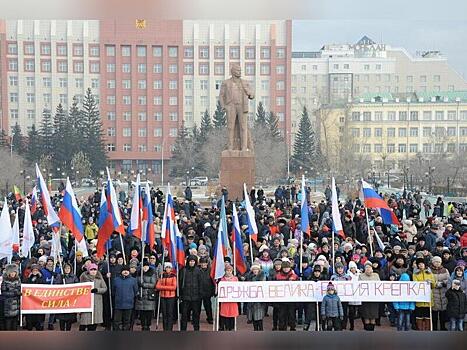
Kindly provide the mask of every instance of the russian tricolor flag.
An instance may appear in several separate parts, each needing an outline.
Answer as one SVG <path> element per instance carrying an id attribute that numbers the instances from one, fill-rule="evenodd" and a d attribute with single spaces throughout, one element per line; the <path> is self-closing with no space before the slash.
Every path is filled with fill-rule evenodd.
<path id="1" fill-rule="evenodd" d="M 36 162 L 37 187 L 40 193 L 39 201 L 40 201 L 47 218 L 48 225 L 55 231 L 59 231 L 60 220 L 52 205 L 48 189 L 38 166 Z"/>
<path id="2" fill-rule="evenodd" d="M 101 257 L 105 254 L 106 248 L 106 244 L 115 229 L 111 205 L 106 195 L 106 188 L 104 187 L 101 193 L 101 199 L 100 204 L 98 225 L 99 227 L 98 235 L 97 252 L 97 256 Z"/>
<path id="3" fill-rule="evenodd" d="M 147 182 L 146 184 L 143 203 L 143 215 L 142 217 L 144 225 L 143 228 L 143 241 L 149 245 L 150 249 L 153 249 L 155 241 L 155 234 L 152 208 L 150 192 L 149 184 Z"/>
<path id="4" fill-rule="evenodd" d="M 369 184 L 362 179 L 362 191 L 365 207 L 370 208 L 376 208 L 378 209 L 383 220 L 384 224 L 389 225 L 391 224 L 400 225 L 400 223 L 395 214 L 388 206 L 386 202 L 374 191 L 370 184 Z"/>
<path id="5" fill-rule="evenodd" d="M 30 206 L 31 206 L 30 210 L 31 216 L 34 215 L 37 209 L 37 188 L 35 185 L 32 190 L 31 197 L 31 202 Z"/>
<path id="6" fill-rule="evenodd" d="M 142 240 L 142 230 L 141 215 L 142 205 L 140 191 L 141 191 L 140 186 L 140 174 L 138 174 L 134 190 L 132 202 L 132 208 L 131 212 L 130 225 L 129 229 L 132 235 Z"/>
<path id="7" fill-rule="evenodd" d="M 331 188 L 332 196 L 331 194 L 332 207 L 332 211 L 333 227 L 334 233 L 341 237 L 345 240 L 345 235 L 343 230 L 342 225 L 340 214 L 338 206 L 338 201 L 336 188 L 335 181 L 334 177 L 332 177 L 332 184 Z"/>
<path id="8" fill-rule="evenodd" d="M 66 186 L 65 188 L 63 200 L 59 212 L 59 217 L 62 222 L 72 233 L 75 239 L 79 242 L 83 239 L 84 235 L 84 231 L 82 223 L 82 218 L 71 183 L 68 177 L 67 178 Z"/>
<path id="9" fill-rule="evenodd" d="M 221 204 L 221 213 L 216 244 L 214 251 L 213 259 L 211 267 L 211 277 L 214 281 L 223 277 L 225 272 L 225 263 L 224 259 L 226 255 L 227 249 L 225 245 L 224 236 L 225 236 L 223 232 L 224 228 L 223 220 L 226 220 L 225 215 L 225 209 L 224 198 L 222 195 Z"/>
<path id="10" fill-rule="evenodd" d="M 247 270 L 247 267 L 245 261 L 245 257 L 243 251 L 243 246 L 241 237 L 239 221 L 237 211 L 234 203 L 233 206 L 233 221 L 232 236 L 233 248 L 234 246 L 233 253 L 234 267 L 240 274 L 244 274 Z"/>
<path id="11" fill-rule="evenodd" d="M 120 210 L 117 199 L 117 196 L 111 179 L 109 170 L 107 167 L 107 172 L 108 178 L 106 192 L 107 200 L 110 201 L 110 212 L 112 215 L 114 230 L 118 232 L 123 235 L 125 232 L 122 219 L 121 220 L 121 215 Z"/>
<path id="12" fill-rule="evenodd" d="M 255 212 L 251 204 L 249 196 L 246 188 L 246 184 L 244 182 L 244 188 L 245 206 L 247 219 L 247 223 L 248 227 L 246 231 L 246 232 L 251 238 L 254 242 L 256 242 L 258 238 L 258 230 L 255 219 Z"/>
<path id="13" fill-rule="evenodd" d="M 301 194 L 301 231 L 307 235 L 307 237 L 310 237 L 310 229 L 308 211 L 307 198 L 306 194 L 305 179 L 304 175 L 302 175 Z"/>

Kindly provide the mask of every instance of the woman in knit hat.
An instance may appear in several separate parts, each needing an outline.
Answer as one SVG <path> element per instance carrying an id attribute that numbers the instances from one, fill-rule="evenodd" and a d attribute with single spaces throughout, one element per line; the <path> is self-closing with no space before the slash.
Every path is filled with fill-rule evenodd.
<path id="1" fill-rule="evenodd" d="M 259 302 L 253 302 L 247 304 L 247 315 L 248 321 L 252 321 L 254 331 L 263 331 L 263 320 L 265 316 L 266 312 L 266 307 L 265 303 Z M 255 262 L 251 265 L 250 272 L 246 277 L 246 281 L 252 281 L 256 282 L 261 281 L 265 281 L 266 277 L 261 269 L 261 265 Z"/>
<path id="2" fill-rule="evenodd" d="M 433 290 L 432 289 L 433 297 L 432 314 L 433 330 L 438 330 L 438 329 L 446 331 L 447 330 L 446 325 L 447 320 L 446 315 L 447 299 L 445 295 L 447 289 L 447 285 L 449 278 L 449 272 L 446 268 L 442 266 L 442 259 L 438 256 L 434 256 L 431 260 L 431 270 L 433 274 L 435 281 L 435 286 Z M 438 320 L 439 322 L 439 328 L 438 325 Z"/>
<path id="3" fill-rule="evenodd" d="M 424 258 L 417 258 L 415 262 L 416 264 L 416 269 L 414 269 L 413 277 L 413 281 L 420 282 L 429 282 L 431 286 L 432 294 L 433 299 L 433 290 L 435 286 L 435 279 L 433 274 L 430 269 L 426 266 Z M 430 330 L 430 302 L 417 302 L 416 304 L 415 313 L 417 329 L 426 331 Z"/>
<path id="4" fill-rule="evenodd" d="M 375 302 L 363 302 L 361 308 L 361 315 L 363 319 L 364 323 L 364 329 L 368 331 L 374 331 L 376 322 L 376 320 L 379 316 L 379 303 Z M 364 273 L 359 275 L 359 281 L 380 281 L 379 275 L 373 271 L 373 266 L 371 262 L 367 261 L 364 268 Z"/>
<path id="5" fill-rule="evenodd" d="M 239 314 L 238 303 L 234 302 L 220 302 L 219 316 L 220 314 L 219 323 L 219 330 L 224 331 L 230 331 L 234 330 L 235 326 L 235 320 Z M 226 264 L 225 268 L 225 272 L 224 276 L 219 281 L 237 282 L 238 278 L 233 275 L 233 268 L 231 264 Z"/>

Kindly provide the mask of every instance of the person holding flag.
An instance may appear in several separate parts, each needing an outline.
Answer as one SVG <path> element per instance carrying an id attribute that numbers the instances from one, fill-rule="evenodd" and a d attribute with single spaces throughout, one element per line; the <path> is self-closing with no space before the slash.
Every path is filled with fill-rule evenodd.
<path id="1" fill-rule="evenodd" d="M 247 226 L 246 233 L 248 236 L 250 248 L 251 263 L 253 263 L 253 247 L 252 242 L 256 243 L 258 239 L 258 230 L 255 217 L 255 212 L 250 202 L 249 195 L 247 191 L 246 185 L 244 182 L 244 196 L 245 206 L 247 221 Z"/>
<path id="2" fill-rule="evenodd" d="M 333 272 L 335 272 L 335 236 L 336 234 L 343 239 L 345 239 L 345 235 L 342 227 L 342 223 L 339 209 L 338 204 L 338 200 L 335 181 L 334 177 L 332 177 L 331 192 L 332 216 L 333 225 L 332 236 L 332 262 Z"/>
<path id="3" fill-rule="evenodd" d="M 243 250 L 243 245 L 241 235 L 239 220 L 235 204 L 234 203 L 232 208 L 233 212 L 232 219 L 233 223 L 232 228 L 232 233 L 233 257 L 234 275 L 237 275 L 237 272 L 242 275 L 247 272 L 247 267 Z"/>

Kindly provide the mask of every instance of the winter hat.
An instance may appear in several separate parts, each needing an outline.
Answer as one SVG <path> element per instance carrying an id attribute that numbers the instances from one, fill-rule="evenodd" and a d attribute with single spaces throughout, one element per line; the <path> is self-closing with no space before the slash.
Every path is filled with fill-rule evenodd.
<path id="1" fill-rule="evenodd" d="M 204 263 L 208 263 L 208 261 L 207 257 L 204 257 L 200 258 L 199 262 L 200 264 Z"/>
<path id="2" fill-rule="evenodd" d="M 187 265 L 190 261 L 194 261 L 197 262 L 197 257 L 194 255 L 189 255 L 187 259 Z"/>
<path id="3" fill-rule="evenodd" d="M 258 263 L 255 262 L 251 265 L 250 270 L 253 271 L 254 269 L 261 270 L 261 265 Z"/>
<path id="4" fill-rule="evenodd" d="M 333 282 L 329 282 L 327 286 L 327 291 L 331 290 L 335 290 L 335 286 L 331 283 Z"/>
<path id="5" fill-rule="evenodd" d="M 94 263 L 92 263 L 88 265 L 87 270 L 90 271 L 92 269 L 98 270 L 98 266 Z"/>
<path id="6" fill-rule="evenodd" d="M 460 286 L 461 285 L 461 281 L 457 280 L 459 279 L 454 279 L 452 282 L 453 286 L 454 285 Z"/>
<path id="7" fill-rule="evenodd" d="M 266 250 L 267 251 L 269 251 L 269 249 L 267 245 L 263 244 L 259 249 L 260 254 L 261 253 Z"/>
<path id="8" fill-rule="evenodd" d="M 130 269 L 128 265 L 123 265 L 121 269 L 121 272 L 125 271 L 129 271 Z"/>
<path id="9" fill-rule="evenodd" d="M 344 268 L 344 265 L 342 263 L 338 262 L 336 263 L 335 264 L 335 269 L 337 270 L 339 268 Z"/>
<path id="10" fill-rule="evenodd" d="M 149 261 L 146 259 L 144 259 L 143 266 L 150 266 Z"/>
<path id="11" fill-rule="evenodd" d="M 34 264 L 32 265 L 31 266 L 31 271 L 36 270 L 40 271 L 41 268 L 39 264 Z"/>
<path id="12" fill-rule="evenodd" d="M 164 269 L 168 268 L 172 268 L 173 267 L 171 262 L 165 262 L 164 265 Z"/>
<path id="13" fill-rule="evenodd" d="M 432 263 L 436 262 L 441 263 L 442 261 L 441 257 L 437 256 L 435 256 L 431 259 Z"/>
<path id="14" fill-rule="evenodd" d="M 283 262 L 282 260 L 281 267 L 282 269 L 286 268 L 290 268 L 291 266 L 291 264 L 289 260 L 284 260 Z"/>
<path id="15" fill-rule="evenodd" d="M 354 261 L 350 261 L 348 265 L 349 269 L 349 270 L 353 268 L 357 269 L 358 268 L 356 263 Z"/>
<path id="16" fill-rule="evenodd" d="M 280 265 L 282 264 L 282 260 L 280 258 L 276 258 L 273 262 L 273 265 Z"/>
<path id="17" fill-rule="evenodd" d="M 368 265 L 372 267 L 373 267 L 372 262 L 368 260 L 368 261 L 365 262 L 364 266 L 366 267 Z"/>
<path id="18" fill-rule="evenodd" d="M 18 268 L 16 264 L 7 264 L 5 268 L 4 273 L 8 275 L 9 274 L 15 272 L 18 274 Z"/>
<path id="19" fill-rule="evenodd" d="M 347 248 L 351 250 L 353 247 L 351 243 L 348 242 L 344 244 L 343 248 L 346 249 Z"/>
<path id="20" fill-rule="evenodd" d="M 230 264 L 225 264 L 225 271 L 231 270 L 232 272 L 234 270 L 232 265 Z"/>
<path id="21" fill-rule="evenodd" d="M 315 265 L 313 269 L 313 273 L 314 272 L 318 271 L 321 272 L 321 266 L 319 265 Z"/>
<path id="22" fill-rule="evenodd" d="M 358 254 L 353 254 L 352 256 L 352 260 L 360 260 L 360 255 Z"/>
<path id="23" fill-rule="evenodd" d="M 418 258 L 416 259 L 416 263 L 417 267 L 420 263 L 424 263 L 425 265 L 425 261 L 424 258 Z"/>
<path id="24" fill-rule="evenodd" d="M 189 248 L 190 249 L 197 249 L 197 247 L 196 243 L 190 243 Z"/>
<path id="25" fill-rule="evenodd" d="M 42 256 L 38 259 L 38 263 L 44 263 L 44 265 L 47 261 L 47 256 L 44 255 Z"/>

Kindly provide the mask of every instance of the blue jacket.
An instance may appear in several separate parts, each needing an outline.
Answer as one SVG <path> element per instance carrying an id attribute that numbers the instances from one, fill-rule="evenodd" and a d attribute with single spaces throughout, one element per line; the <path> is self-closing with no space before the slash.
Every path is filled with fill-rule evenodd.
<path id="1" fill-rule="evenodd" d="M 128 310 L 134 308 L 135 297 L 136 298 L 138 294 L 138 286 L 137 281 L 134 277 L 130 276 L 127 277 L 119 276 L 113 281 L 112 292 L 115 298 L 115 309 Z"/>
<path id="2" fill-rule="evenodd" d="M 415 302 L 406 302 L 400 301 L 402 302 L 393 302 L 393 305 L 396 311 L 399 310 L 412 310 L 412 312 L 415 308 Z M 403 273 L 400 277 L 399 281 L 410 281 L 410 278 L 408 274 L 407 273 Z"/>
<path id="3" fill-rule="evenodd" d="M 335 294 L 329 295 L 331 294 L 326 294 L 323 298 L 321 305 L 321 316 L 324 317 L 343 317 L 343 309 L 342 304 L 339 297 Z"/>

